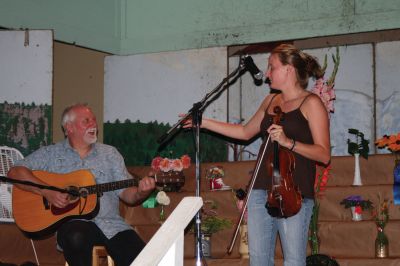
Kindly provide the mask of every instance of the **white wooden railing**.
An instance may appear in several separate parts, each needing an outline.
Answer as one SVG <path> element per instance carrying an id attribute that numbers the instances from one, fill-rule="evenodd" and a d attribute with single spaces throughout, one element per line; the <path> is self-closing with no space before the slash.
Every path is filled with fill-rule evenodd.
<path id="1" fill-rule="evenodd" d="M 199 210 L 203 204 L 202 197 L 184 197 L 182 200 L 148 243 L 131 265 L 132 266 L 183 266 L 184 256 L 184 230 Z"/>

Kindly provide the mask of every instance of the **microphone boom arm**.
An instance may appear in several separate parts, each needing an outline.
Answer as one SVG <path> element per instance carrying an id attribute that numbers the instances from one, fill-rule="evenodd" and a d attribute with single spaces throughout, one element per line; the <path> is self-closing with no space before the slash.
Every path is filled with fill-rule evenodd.
<path id="1" fill-rule="evenodd" d="M 200 112 L 200 113 L 204 112 L 205 108 L 217 98 L 230 84 L 229 80 L 236 75 L 241 71 L 245 69 L 245 65 L 243 60 L 241 59 L 238 67 L 231 73 L 226 77 L 210 92 L 206 94 L 202 100 L 194 104 L 192 108 L 187 112 L 185 116 L 180 119 L 166 132 L 156 141 L 162 146 L 168 140 L 170 136 L 182 127 L 182 123 L 190 117 L 196 112 Z M 201 125 L 201 120 L 200 123 Z"/>

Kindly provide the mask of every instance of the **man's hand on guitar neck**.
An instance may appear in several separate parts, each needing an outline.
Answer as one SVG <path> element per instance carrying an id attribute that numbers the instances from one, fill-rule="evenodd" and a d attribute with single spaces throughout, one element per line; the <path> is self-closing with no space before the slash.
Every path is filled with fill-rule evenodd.
<path id="1" fill-rule="evenodd" d="M 155 179 L 147 176 L 140 180 L 138 186 L 136 187 L 131 187 L 127 188 L 122 192 L 120 197 L 125 203 L 136 206 L 142 203 L 151 193 L 154 189 L 155 187 Z M 151 176 L 150 173 L 149 176 Z"/>

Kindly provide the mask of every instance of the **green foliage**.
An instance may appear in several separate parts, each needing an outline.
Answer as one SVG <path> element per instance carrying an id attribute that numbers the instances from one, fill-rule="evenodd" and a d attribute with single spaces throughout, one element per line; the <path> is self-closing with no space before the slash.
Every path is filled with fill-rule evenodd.
<path id="1" fill-rule="evenodd" d="M 128 120 L 122 122 L 116 119 L 115 123 L 108 122 L 104 123 L 104 143 L 111 145 L 117 148 L 125 159 L 125 163 L 129 166 L 140 165 L 150 165 L 152 160 L 156 156 L 168 157 L 172 158 L 181 156 L 187 153 L 194 161 L 195 155 L 194 138 L 191 131 L 182 131 L 173 138 L 163 150 L 158 151 L 159 145 L 156 140 L 171 128 L 168 124 L 159 123 L 157 122 L 141 123 L 140 121 L 132 122 Z M 200 157 L 202 162 L 215 162 L 226 161 L 227 155 L 227 146 L 224 140 L 211 135 L 201 133 L 200 139 Z"/>
<path id="2" fill-rule="evenodd" d="M 25 156 L 43 146 L 51 144 L 52 138 L 52 107 L 46 104 L 42 105 L 19 103 L 10 104 L 10 103 L 5 102 L 0 104 L 0 144 L 18 149 Z"/>
<path id="3" fill-rule="evenodd" d="M 369 140 L 366 140 L 363 133 L 356 129 L 350 129 L 349 128 L 348 133 L 355 135 L 357 141 L 353 142 L 349 139 L 347 139 L 348 149 L 348 153 L 352 155 L 356 154 L 357 153 L 359 154 L 366 159 L 368 159 L 369 147 Z"/>
<path id="4" fill-rule="evenodd" d="M 204 218 L 201 223 L 201 229 L 203 233 L 205 233 L 212 234 L 231 227 L 232 225 L 232 221 L 228 220 L 230 219 L 223 218 L 216 216 L 209 216 L 205 218 Z"/>
<path id="5" fill-rule="evenodd" d="M 359 206 L 363 209 L 361 210 L 369 210 L 373 208 L 373 205 L 371 201 L 369 200 L 363 200 L 358 196 L 352 196 L 342 200 L 340 203 L 342 206 L 343 204 L 345 208 L 347 208 Z"/>

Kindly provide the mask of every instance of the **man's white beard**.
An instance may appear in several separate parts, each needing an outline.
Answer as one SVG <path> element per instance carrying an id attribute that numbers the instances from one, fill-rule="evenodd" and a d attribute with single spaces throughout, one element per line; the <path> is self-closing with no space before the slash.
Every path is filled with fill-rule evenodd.
<path id="1" fill-rule="evenodd" d="M 95 128 L 89 128 L 91 129 L 87 129 L 85 133 L 84 138 L 85 143 L 90 144 L 92 144 L 96 142 L 97 140 L 97 129 Z M 93 132 L 93 134 L 88 133 L 90 132 Z"/>

